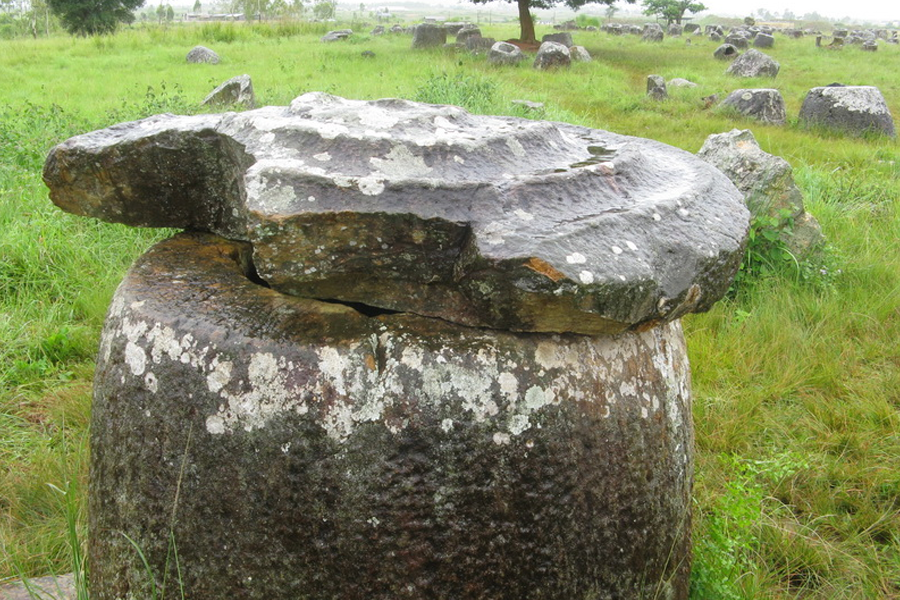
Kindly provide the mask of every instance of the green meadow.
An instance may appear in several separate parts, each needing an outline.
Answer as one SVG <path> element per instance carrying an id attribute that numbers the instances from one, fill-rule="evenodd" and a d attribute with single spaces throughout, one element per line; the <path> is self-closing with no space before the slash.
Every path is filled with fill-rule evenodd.
<path id="1" fill-rule="evenodd" d="M 473 112 L 558 120 L 655 139 L 696 153 L 709 134 L 750 128 L 764 150 L 789 160 L 809 211 L 821 224 L 829 244 L 819 257 L 798 261 L 770 242 L 764 223 L 756 223 L 738 285 L 709 312 L 684 319 L 693 374 L 695 450 L 693 599 L 793 598 L 842 599 L 900 598 L 900 154 L 895 140 L 871 136 L 856 138 L 798 125 L 797 113 L 809 88 L 834 82 L 878 86 L 896 115 L 900 112 L 900 47 L 883 43 L 874 55 L 850 46 L 839 53 L 816 48 L 812 38 L 793 40 L 780 35 L 769 54 L 782 64 L 777 79 L 736 79 L 724 74 L 727 64 L 711 58 L 717 44 L 700 38 L 668 38 L 658 45 L 596 32 L 575 32 L 575 42 L 586 47 L 595 60 L 556 72 L 535 72 L 528 61 L 517 67 L 490 67 L 484 57 L 451 50 L 411 51 L 409 35 L 369 36 L 371 25 L 349 24 L 357 33 L 344 42 L 320 43 L 329 26 L 303 23 L 205 24 L 126 29 L 113 36 L 92 38 L 57 37 L 0 41 L 0 248 L 0 579 L 70 572 L 79 567 L 85 539 L 89 412 L 94 357 L 108 300 L 129 264 L 168 231 L 137 230 L 71 216 L 53 207 L 40 177 L 44 158 L 54 144 L 79 133 L 162 112 L 197 113 L 206 94 L 225 79 L 245 73 L 251 75 L 259 105 L 282 104 L 307 91 L 322 91 L 357 99 L 392 97 L 460 105 Z M 789 124 L 768 127 L 706 105 L 705 96 L 753 87 L 776 87 L 787 102 Z M 695 81 L 697 89 L 670 89 L 670 99 L 657 103 L 644 96 L 649 73 Z M 184 55 L 198 43 L 213 48 L 223 58 L 219 65 L 187 65 Z M 483 26 L 484 34 L 501 39 L 517 36 L 517 25 Z M 542 102 L 545 107 L 530 113 L 512 100 Z"/>

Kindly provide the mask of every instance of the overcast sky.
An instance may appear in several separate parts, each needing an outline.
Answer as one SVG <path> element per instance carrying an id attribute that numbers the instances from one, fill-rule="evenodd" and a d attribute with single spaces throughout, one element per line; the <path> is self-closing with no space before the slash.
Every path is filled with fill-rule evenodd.
<path id="1" fill-rule="evenodd" d="M 714 14 L 738 16 L 742 17 L 756 14 L 757 9 L 763 9 L 781 15 L 786 8 L 800 18 L 807 13 L 816 12 L 825 17 L 833 19 L 842 19 L 846 17 L 862 22 L 867 21 L 875 22 L 900 21 L 900 2 L 895 0 L 718 0 L 699 0 Z M 447 6 L 455 4 L 467 4 L 467 0 L 422 0 L 423 2 L 440 6 Z M 636 0 L 636 4 L 630 5 L 621 0 L 615 4 L 622 9 L 638 10 L 642 0 Z M 588 5 L 585 10 L 595 14 L 601 11 L 598 5 Z M 382 0 L 371 0 L 377 3 Z"/>

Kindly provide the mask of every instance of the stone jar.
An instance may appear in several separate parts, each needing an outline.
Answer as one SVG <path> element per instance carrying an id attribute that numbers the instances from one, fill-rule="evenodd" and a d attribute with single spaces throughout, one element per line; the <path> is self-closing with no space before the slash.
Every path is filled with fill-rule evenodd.
<path id="1" fill-rule="evenodd" d="M 686 598 L 690 564 L 690 486 L 692 478 L 692 436 L 688 363 L 679 322 L 615 337 L 516 333 L 473 329 L 433 319 L 400 314 L 365 315 L 350 307 L 284 295 L 257 283 L 246 271 L 250 246 L 209 235 L 184 235 L 160 243 L 135 264 L 116 293 L 102 338 L 93 407 L 90 506 L 92 599 L 150 598 L 151 586 L 169 582 L 162 598 L 177 598 L 182 585 L 189 598 L 443 599 L 612 598 Z M 130 540 L 135 540 L 151 566 L 152 580 Z"/>
<path id="2" fill-rule="evenodd" d="M 363 102 L 311 92 L 284 107 L 189 117 L 163 115 L 75 137 L 53 149 L 43 172 L 54 202 L 70 212 L 138 226 L 176 227 L 188 231 L 160 243 L 135 263 L 116 292 L 104 328 L 95 379 L 89 500 L 92 599 L 168 599 L 460 600 L 687 599 L 690 564 L 692 446 L 689 370 L 679 318 L 688 312 L 707 310 L 727 289 L 741 258 L 749 218 L 740 193 L 720 171 L 689 153 L 655 142 L 559 123 L 471 115 L 459 108 L 392 100 Z"/>

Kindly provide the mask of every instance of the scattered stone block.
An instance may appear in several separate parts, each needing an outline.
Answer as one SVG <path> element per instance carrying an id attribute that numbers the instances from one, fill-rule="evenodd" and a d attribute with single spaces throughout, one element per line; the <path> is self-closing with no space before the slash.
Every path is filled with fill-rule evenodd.
<path id="1" fill-rule="evenodd" d="M 416 49 L 433 48 L 443 46 L 447 40 L 447 31 L 443 26 L 430 23 L 421 23 L 414 28 L 413 33 L 412 48 Z"/>
<path id="2" fill-rule="evenodd" d="M 535 60 L 533 64 L 533 68 L 541 70 L 547 70 L 565 67 L 569 67 L 571 63 L 571 56 L 568 47 L 557 42 L 548 41 L 542 43 L 537 53 Z"/>
<path id="3" fill-rule="evenodd" d="M 575 45 L 571 33 L 564 31 L 562 32 L 547 34 L 542 37 L 542 43 L 547 41 L 556 42 L 568 48 L 570 48 Z"/>
<path id="4" fill-rule="evenodd" d="M 887 104 L 879 89 L 873 86 L 835 86 L 816 87 L 809 91 L 801 107 L 799 115 L 800 122 L 806 125 L 822 126 L 856 135 L 871 133 L 880 133 L 891 137 L 895 137 L 895 128 L 892 116 Z"/>
<path id="5" fill-rule="evenodd" d="M 683 78 L 674 78 L 667 83 L 668 87 L 685 88 L 695 88 L 699 86 L 695 83 Z"/>
<path id="6" fill-rule="evenodd" d="M 230 106 L 239 105 L 249 109 L 255 108 L 255 97 L 250 76 L 245 74 L 230 79 L 219 85 L 203 100 L 202 104 L 212 106 Z"/>
<path id="7" fill-rule="evenodd" d="M 668 98 L 665 81 L 663 77 L 658 75 L 649 75 L 647 79 L 647 96 L 654 100 L 664 100 Z"/>
<path id="8" fill-rule="evenodd" d="M 772 35 L 764 33 L 758 33 L 754 39 L 753 43 L 754 47 L 759 48 L 770 48 L 774 47 L 774 38 Z"/>
<path id="9" fill-rule="evenodd" d="M 346 39 L 352 35 L 353 31 L 350 29 L 343 29 L 341 30 L 336 30 L 330 31 L 321 38 L 321 42 L 331 42 L 340 41 Z"/>
<path id="10" fill-rule="evenodd" d="M 713 54 L 713 57 L 718 60 L 733 60 L 741 54 L 736 47 L 731 44 L 726 43 L 717 47 Z"/>
<path id="11" fill-rule="evenodd" d="M 514 65 L 519 63 L 527 58 L 518 46 L 507 42 L 495 42 L 489 51 L 487 60 L 490 64 L 505 65 Z"/>
<path id="12" fill-rule="evenodd" d="M 741 77 L 776 77 L 780 68 L 780 64 L 770 57 L 755 49 L 750 49 L 733 61 L 726 71 L 726 74 Z"/>
<path id="13" fill-rule="evenodd" d="M 189 51 L 186 57 L 186 61 L 189 63 L 199 63 L 218 64 L 220 61 L 218 54 L 212 50 L 206 47 L 198 45 Z"/>
<path id="14" fill-rule="evenodd" d="M 576 46 L 569 47 L 570 54 L 572 61 L 579 62 L 591 62 L 592 58 L 590 54 L 587 49 L 582 46 Z"/>
<path id="15" fill-rule="evenodd" d="M 775 89 L 739 89 L 730 93 L 721 104 L 735 110 L 742 115 L 752 118 L 767 124 L 782 125 L 786 124 L 786 109 L 784 100 L 780 92 Z"/>
<path id="16" fill-rule="evenodd" d="M 723 172 L 738 188 L 743 194 L 748 208 L 753 217 L 766 216 L 776 219 L 780 224 L 781 238 L 794 256 L 801 259 L 820 249 L 824 241 L 820 226 L 816 220 L 805 211 L 802 192 L 794 182 L 791 165 L 782 158 L 765 152 L 760 148 L 751 131 L 734 129 L 730 132 L 710 135 L 697 155 Z"/>

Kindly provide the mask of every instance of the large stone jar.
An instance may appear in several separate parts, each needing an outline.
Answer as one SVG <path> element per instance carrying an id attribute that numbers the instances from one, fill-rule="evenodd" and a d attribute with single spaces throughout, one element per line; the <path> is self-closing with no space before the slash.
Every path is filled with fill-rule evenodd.
<path id="1" fill-rule="evenodd" d="M 689 372 L 679 317 L 708 307 L 726 290 L 740 257 L 748 219 L 740 194 L 722 174 L 687 153 L 652 142 L 567 125 L 472 116 L 459 109 L 392 101 L 362 103 L 311 93 L 285 108 L 195 117 L 160 117 L 74 138 L 53 150 L 44 172 L 55 202 L 70 211 L 137 225 L 163 225 L 194 229 L 158 244 L 134 264 L 116 293 L 104 328 L 95 381 L 89 511 L 92 598 L 106 600 L 149 597 L 207 599 L 463 599 L 686 598 L 690 565 L 691 422 Z"/>

